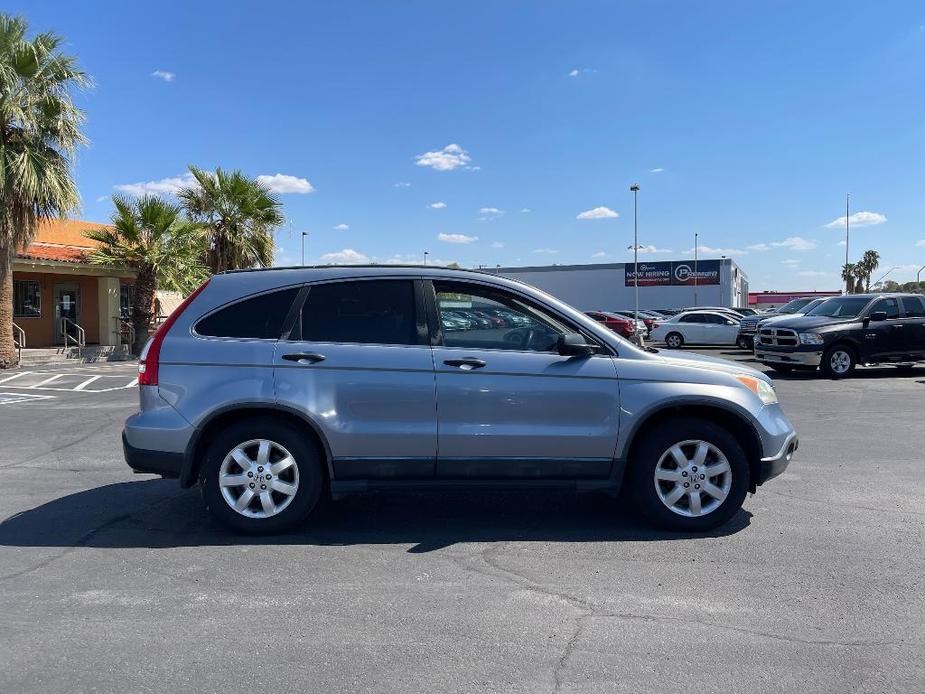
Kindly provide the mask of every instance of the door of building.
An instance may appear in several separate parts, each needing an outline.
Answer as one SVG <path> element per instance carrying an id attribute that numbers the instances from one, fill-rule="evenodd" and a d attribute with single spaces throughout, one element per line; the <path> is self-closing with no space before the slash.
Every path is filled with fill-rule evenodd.
<path id="1" fill-rule="evenodd" d="M 65 344 L 65 334 L 76 339 L 76 329 L 75 324 L 79 324 L 80 316 L 80 297 L 78 284 L 71 282 L 55 283 L 54 290 L 55 318 L 54 336 L 56 344 Z M 68 321 L 61 320 L 66 317 Z"/>

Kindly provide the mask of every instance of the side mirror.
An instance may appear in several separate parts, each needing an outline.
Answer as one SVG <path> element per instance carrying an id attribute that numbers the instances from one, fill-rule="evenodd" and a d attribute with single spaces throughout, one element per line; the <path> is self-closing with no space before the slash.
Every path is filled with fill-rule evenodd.
<path id="1" fill-rule="evenodd" d="M 870 314 L 870 320 L 875 322 L 887 320 L 887 313 L 884 311 L 875 311 Z"/>
<path id="2" fill-rule="evenodd" d="M 557 349 L 559 354 L 565 356 L 590 356 L 598 351 L 598 346 L 587 343 L 584 337 L 578 333 L 567 333 L 559 336 L 557 344 Z"/>
<path id="3" fill-rule="evenodd" d="M 740 323 L 731 319 L 727 319 L 726 322 L 727 325 L 736 325 Z"/>

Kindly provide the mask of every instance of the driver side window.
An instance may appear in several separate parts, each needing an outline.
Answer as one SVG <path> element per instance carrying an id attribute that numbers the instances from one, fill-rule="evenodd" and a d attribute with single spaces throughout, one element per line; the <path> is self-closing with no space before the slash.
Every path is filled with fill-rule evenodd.
<path id="1" fill-rule="evenodd" d="M 434 282 L 438 317 L 441 322 L 445 347 L 550 352 L 556 351 L 559 336 L 568 331 L 550 316 L 522 302 L 514 296 L 486 287 L 462 283 Z"/>

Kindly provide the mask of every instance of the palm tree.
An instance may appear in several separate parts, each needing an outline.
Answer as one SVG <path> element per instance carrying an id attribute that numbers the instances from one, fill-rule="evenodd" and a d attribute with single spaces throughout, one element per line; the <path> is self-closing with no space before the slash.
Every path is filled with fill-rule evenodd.
<path id="1" fill-rule="evenodd" d="M 44 217 L 59 217 L 78 208 L 79 195 L 71 173 L 71 162 L 77 146 L 87 143 L 81 129 L 85 115 L 73 104 L 71 92 L 89 86 L 90 80 L 78 67 L 74 58 L 58 51 L 64 40 L 56 34 L 46 32 L 27 39 L 28 25 L 24 19 L 0 13 L 0 369 L 14 365 L 16 359 L 12 336 L 13 291 L 12 278 L 12 262 L 17 252 L 34 238 L 39 220 Z"/>
<path id="2" fill-rule="evenodd" d="M 843 265 L 841 277 L 846 284 L 846 293 L 849 294 L 855 293 L 855 278 L 857 271 L 857 266 L 853 263 L 848 263 Z"/>
<path id="3" fill-rule="evenodd" d="M 85 236 L 100 245 L 91 255 L 91 261 L 97 264 L 133 267 L 138 272 L 132 304 L 132 317 L 135 339 L 132 349 L 135 354 L 140 354 L 154 317 L 154 300 L 157 287 L 188 293 L 207 277 L 207 269 L 200 263 L 206 242 L 200 228 L 182 216 L 180 207 L 153 196 L 131 199 L 120 196 L 113 196 L 115 211 L 111 219 L 111 226 L 86 231 Z"/>
<path id="4" fill-rule="evenodd" d="M 274 248 L 273 231 L 284 222 L 279 199 L 264 185 L 256 180 L 249 179 L 239 171 L 226 172 L 219 168 L 213 173 L 189 166 L 196 184 L 181 191 L 177 194 L 190 218 L 202 224 L 207 237 L 206 264 L 213 273 L 234 269 L 269 266 L 273 262 Z"/>
<path id="5" fill-rule="evenodd" d="M 871 276 L 879 266 L 879 262 L 880 258 L 879 253 L 875 250 L 867 250 L 858 264 L 858 277 L 859 283 L 863 279 L 865 292 L 870 292 L 870 280 Z"/>

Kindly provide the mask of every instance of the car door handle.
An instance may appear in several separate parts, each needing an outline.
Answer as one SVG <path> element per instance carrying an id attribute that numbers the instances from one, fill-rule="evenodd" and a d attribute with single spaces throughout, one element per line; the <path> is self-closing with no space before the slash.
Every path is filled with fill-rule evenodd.
<path id="1" fill-rule="evenodd" d="M 325 355 L 317 353 L 295 353 L 291 354 L 286 354 L 282 355 L 283 360 L 292 361 L 300 363 L 314 363 L 322 361 L 326 358 Z"/>
<path id="2" fill-rule="evenodd" d="M 453 359 L 445 360 L 444 365 L 456 367 L 466 370 L 470 370 L 480 368 L 486 366 L 486 361 L 479 359 L 470 357 L 470 358 Z"/>

